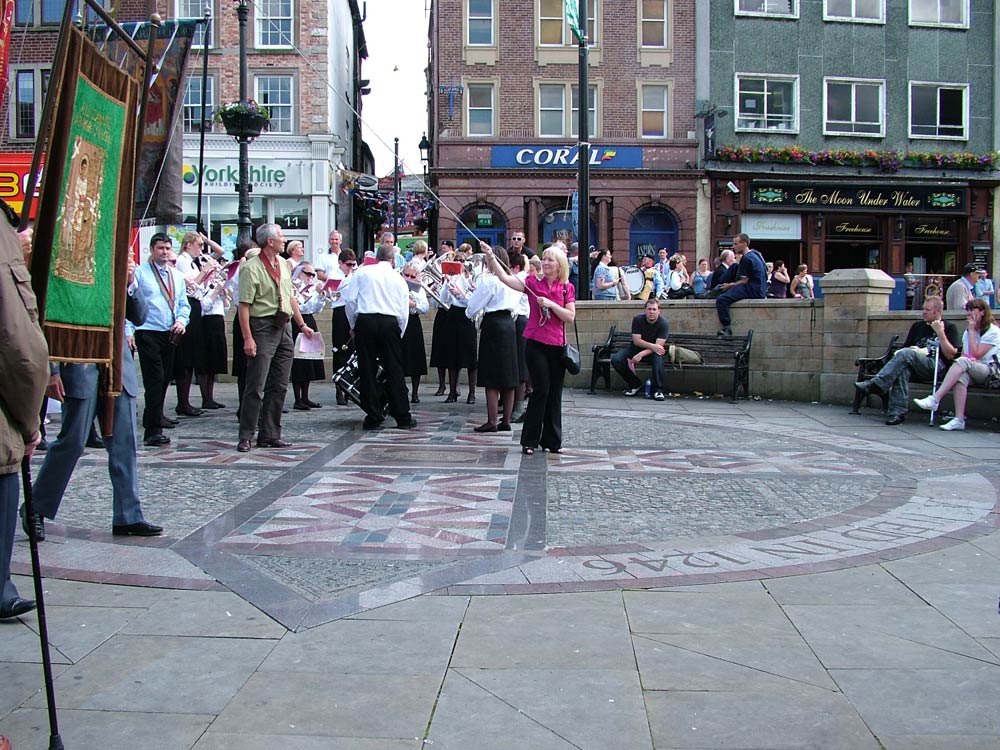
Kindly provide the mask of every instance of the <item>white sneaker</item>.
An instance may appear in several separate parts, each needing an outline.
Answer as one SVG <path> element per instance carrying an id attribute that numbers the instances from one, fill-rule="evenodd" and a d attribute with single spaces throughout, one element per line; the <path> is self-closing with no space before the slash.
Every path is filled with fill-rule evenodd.
<path id="1" fill-rule="evenodd" d="M 964 430 L 966 426 L 965 420 L 955 417 L 940 426 L 940 429 L 947 431 Z"/>
<path id="2" fill-rule="evenodd" d="M 665 397 L 663 393 L 659 391 L 656 391 L 653 396 L 654 400 L 659 401 L 664 401 Z"/>
<path id="3" fill-rule="evenodd" d="M 914 403 L 920 408 L 929 411 L 935 411 L 939 406 L 939 402 L 933 395 L 920 399 L 913 399 Z"/>
<path id="4" fill-rule="evenodd" d="M 634 388 L 630 388 L 624 391 L 624 396 L 632 397 L 638 394 L 642 388 L 638 386 Z"/>

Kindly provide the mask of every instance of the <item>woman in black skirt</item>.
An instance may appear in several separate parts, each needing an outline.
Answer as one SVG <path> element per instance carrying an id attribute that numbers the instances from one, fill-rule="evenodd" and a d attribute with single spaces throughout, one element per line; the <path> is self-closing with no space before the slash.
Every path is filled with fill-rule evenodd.
<path id="1" fill-rule="evenodd" d="M 411 377 L 411 403 L 415 404 L 419 403 L 419 389 L 421 377 L 427 373 L 427 362 L 423 331 L 420 315 L 429 311 L 428 298 L 419 281 L 420 275 L 417 264 L 411 262 L 403 268 L 403 275 L 409 287 L 409 317 L 402 341 L 403 375 Z"/>
<path id="2" fill-rule="evenodd" d="M 201 300 L 201 338 L 195 351 L 194 368 L 201 395 L 201 409 L 210 410 L 225 408 L 225 405 L 215 400 L 214 391 L 216 376 L 227 371 L 228 358 L 227 343 L 225 331 L 225 311 L 231 299 L 226 288 L 225 270 L 220 274 L 218 270 L 212 272 L 203 284 L 205 291 Z M 206 237 L 205 241 L 213 250 L 222 251 L 221 246 Z"/>
<path id="3" fill-rule="evenodd" d="M 472 404 L 476 403 L 477 355 L 477 333 L 474 322 L 466 316 L 467 301 L 472 292 L 472 284 L 468 274 L 464 272 L 457 275 L 447 276 L 441 295 L 442 301 L 451 305 L 447 311 L 446 323 L 442 330 L 442 358 L 447 364 L 449 372 L 450 392 L 444 403 L 455 403 L 459 397 L 458 384 L 460 369 L 467 368 L 469 391 L 467 403 Z M 455 253 L 455 261 L 463 262 L 471 253 L 471 246 L 464 242 Z"/>
<path id="4" fill-rule="evenodd" d="M 484 313 L 480 329 L 479 348 L 479 380 L 486 390 L 487 422 L 474 429 L 478 432 L 510 431 L 515 392 L 519 379 L 518 355 L 514 314 L 520 295 L 506 286 L 496 276 L 488 275 L 481 279 L 469 299 L 466 314 L 471 321 L 480 312 Z M 508 263 L 507 252 L 502 248 L 496 248 L 493 252 L 504 264 Z M 502 403 L 502 419 L 499 411 Z"/>
<path id="5" fill-rule="evenodd" d="M 445 376 L 449 364 L 445 357 L 445 335 L 444 330 L 447 324 L 447 307 L 442 306 L 436 299 L 430 302 L 436 310 L 432 330 L 430 361 L 430 367 L 437 369 L 438 379 L 438 388 L 434 395 L 439 396 L 445 394 Z M 454 253 L 454 243 L 444 239 L 441 244 L 441 252 L 435 261 L 452 261 Z"/>
<path id="6" fill-rule="evenodd" d="M 326 304 L 326 298 L 320 293 L 317 283 L 317 276 L 312 264 L 308 262 L 300 262 L 292 272 L 292 282 L 297 301 L 305 326 L 318 331 L 314 315 L 322 310 Z M 293 388 L 294 400 L 293 408 L 297 410 L 321 409 L 321 404 L 309 399 L 309 388 L 311 381 L 325 381 L 325 369 L 323 359 L 309 359 L 294 357 L 292 363 L 290 379 Z M 294 330 L 293 347 L 299 336 L 299 330 Z"/>

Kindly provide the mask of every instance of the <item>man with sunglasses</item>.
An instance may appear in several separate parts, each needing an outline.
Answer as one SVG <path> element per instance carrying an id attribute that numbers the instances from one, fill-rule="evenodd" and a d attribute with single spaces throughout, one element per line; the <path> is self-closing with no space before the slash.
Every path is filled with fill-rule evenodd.
<path id="1" fill-rule="evenodd" d="M 530 247 L 525 246 L 525 233 L 520 230 L 514 230 L 511 234 L 509 242 L 510 242 L 509 254 L 519 253 L 529 259 L 537 255 Z"/>

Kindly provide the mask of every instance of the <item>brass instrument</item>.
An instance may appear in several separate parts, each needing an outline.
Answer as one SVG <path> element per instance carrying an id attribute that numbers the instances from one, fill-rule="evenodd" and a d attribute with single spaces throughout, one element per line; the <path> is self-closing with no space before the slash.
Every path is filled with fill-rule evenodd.
<path id="1" fill-rule="evenodd" d="M 426 293 L 442 308 L 446 309 L 450 309 L 450 304 L 446 303 L 441 299 L 440 292 L 446 283 L 444 274 L 441 272 L 440 263 L 446 258 L 436 257 L 425 263 L 424 267 L 420 272 L 419 280 Z"/>

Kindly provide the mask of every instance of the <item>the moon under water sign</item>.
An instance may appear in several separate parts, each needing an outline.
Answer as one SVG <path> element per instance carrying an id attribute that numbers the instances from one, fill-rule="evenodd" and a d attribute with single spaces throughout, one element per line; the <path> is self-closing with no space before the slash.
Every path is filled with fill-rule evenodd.
<path id="1" fill-rule="evenodd" d="M 80 285 L 95 285 L 95 262 L 96 230 L 100 217 L 100 197 L 102 188 L 106 154 L 103 149 L 77 135 L 73 142 L 67 191 L 57 219 L 58 233 L 53 271 L 56 276 Z"/>

